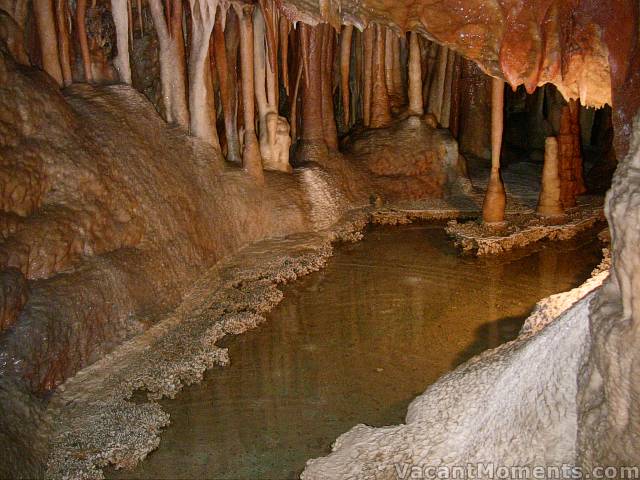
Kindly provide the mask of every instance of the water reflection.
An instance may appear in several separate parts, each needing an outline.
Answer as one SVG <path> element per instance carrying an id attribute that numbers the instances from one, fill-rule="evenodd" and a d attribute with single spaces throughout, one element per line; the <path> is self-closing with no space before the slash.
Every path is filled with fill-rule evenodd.
<path id="1" fill-rule="evenodd" d="M 296 478 L 307 459 L 328 453 L 331 441 L 358 422 L 378 426 L 402 422 L 409 402 L 442 374 L 476 354 L 515 337 L 525 317 L 538 299 L 580 284 L 599 261 L 599 244 L 590 240 L 550 244 L 536 250 L 491 260 L 459 257 L 447 241 L 441 226 L 422 225 L 371 229 L 364 242 L 340 247 L 326 269 L 285 287 L 285 300 L 270 314 L 269 322 L 256 330 L 227 340 L 232 363 L 229 367 L 213 369 L 202 384 L 187 388 L 177 399 L 164 404 L 173 422 L 164 434 L 160 448 L 133 472 L 108 472 L 114 478 L 163 478 L 268 479 Z"/>

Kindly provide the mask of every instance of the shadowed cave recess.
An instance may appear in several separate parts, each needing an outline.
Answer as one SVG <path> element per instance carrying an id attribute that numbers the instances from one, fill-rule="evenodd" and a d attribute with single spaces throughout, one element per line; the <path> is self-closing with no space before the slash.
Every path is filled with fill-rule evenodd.
<path id="1" fill-rule="evenodd" d="M 640 177 L 640 49 L 638 0 L 407 0 L 237 0 L 0 0 L 0 444 L 0 478 L 102 478 L 115 468 L 125 476 L 160 445 L 169 421 L 163 398 L 180 402 L 182 387 L 199 383 L 209 368 L 231 368 L 235 341 L 309 343 L 258 325 L 280 319 L 279 302 L 288 313 L 299 278 L 330 266 L 369 232 L 367 224 L 398 225 L 426 221 L 429 227 L 400 228 L 379 247 L 370 269 L 387 268 L 412 292 L 411 302 L 426 319 L 438 303 L 426 303 L 432 290 L 458 299 L 466 282 L 447 280 L 458 264 L 468 278 L 488 278 L 491 289 L 454 319 L 449 312 L 406 333 L 402 324 L 403 287 L 387 299 L 353 280 L 352 312 L 379 310 L 391 337 L 450 343 L 457 362 L 430 370 L 420 357 L 400 357 L 391 369 L 401 383 L 404 368 L 418 384 L 405 390 L 415 398 L 397 419 L 398 402 L 373 426 L 357 415 L 340 420 L 301 470 L 280 465 L 274 470 L 310 480 L 424 478 L 433 466 L 483 465 L 548 469 L 546 475 L 607 472 L 608 478 L 640 478 Z M 526 272 L 496 275 L 522 264 L 551 288 L 523 291 L 516 332 L 470 348 L 464 333 L 473 325 L 480 331 L 511 317 L 505 299 L 517 298 L 516 285 L 528 285 Z M 544 261 L 569 240 L 575 264 Z M 338 300 L 319 289 L 304 290 L 318 306 Z M 365 382 L 354 382 L 353 404 L 370 395 Z M 318 328 L 287 314 L 286 328 Z M 352 331 L 361 319 L 348 317 L 337 330 Z M 338 277 L 350 279 L 349 264 L 340 259 Z M 595 250 L 603 252 L 602 263 L 589 275 Z M 268 371 L 273 366 L 256 355 L 246 357 Z M 437 275 L 441 283 L 416 288 Z"/>

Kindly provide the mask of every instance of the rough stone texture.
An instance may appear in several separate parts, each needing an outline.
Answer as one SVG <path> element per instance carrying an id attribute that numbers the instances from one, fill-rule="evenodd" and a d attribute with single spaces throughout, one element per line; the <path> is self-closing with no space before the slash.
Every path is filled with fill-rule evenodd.
<path id="1" fill-rule="evenodd" d="M 368 130 L 350 137 L 344 153 L 350 156 L 355 164 L 364 168 L 373 178 L 374 189 L 384 196 L 384 200 L 395 201 L 402 199 L 418 199 L 428 197 L 441 197 L 450 192 L 457 180 L 463 176 L 463 161 L 459 156 L 457 143 L 448 130 L 432 128 L 427 122 L 416 117 L 410 117 L 384 129 Z"/>
<path id="2" fill-rule="evenodd" d="M 245 248 L 236 255 L 216 265 L 206 272 L 188 292 L 179 308 L 150 329 L 84 370 L 59 388 L 50 403 L 48 413 L 56 421 L 47 475 L 52 478 L 102 478 L 101 468 L 112 462 L 117 468 L 131 468 L 158 445 L 160 429 L 168 423 L 168 417 L 155 402 L 136 404 L 128 399 L 138 390 L 146 391 L 149 401 L 173 396 L 184 386 L 200 381 L 205 370 L 215 365 L 226 365 L 229 361 L 227 350 L 215 345 L 227 334 L 237 335 L 266 321 L 264 315 L 282 300 L 282 294 L 276 285 L 288 282 L 322 267 L 332 251 L 331 241 L 359 239 L 359 232 L 367 223 L 367 212 L 354 212 L 332 229 L 321 233 L 301 234 L 282 239 L 259 242 Z"/>
<path id="3" fill-rule="evenodd" d="M 461 223 L 455 220 L 449 222 L 446 231 L 453 239 L 456 246 L 466 253 L 470 253 L 478 256 L 500 254 L 516 248 L 521 248 L 525 246 L 545 239 L 554 240 L 567 240 L 593 227 L 597 223 L 605 220 L 603 211 L 601 207 L 584 206 L 570 212 L 558 223 L 546 222 L 538 217 L 530 214 L 511 216 L 507 218 L 506 224 L 498 229 L 488 226 L 476 221 Z"/>
<path id="4" fill-rule="evenodd" d="M 637 331 L 640 316 L 640 223 L 640 116 L 636 121 L 633 141 L 628 157 L 618 166 L 611 189 L 607 195 L 605 211 L 610 224 L 613 273 L 591 305 L 589 319 L 589 329 L 591 342 L 588 355 L 580 369 L 578 380 L 578 396 L 579 416 L 577 450 L 579 462 L 589 468 L 595 465 L 608 465 L 617 466 L 640 463 L 640 451 L 638 447 L 638 433 L 640 429 L 640 415 L 637 407 L 640 400 L 640 387 L 635 379 L 640 360 Z"/>
<path id="5" fill-rule="evenodd" d="M 5 54 L 0 59 L 1 145 L 0 179 L 4 230 L 0 250 L 0 265 L 19 269 L 30 281 L 31 294 L 15 326 L 0 337 L 3 358 L 23 359 L 18 368 L 37 390 L 50 388 L 108 351 L 125 338 L 146 328 L 156 315 L 175 306 L 194 275 L 249 242 L 312 228 L 306 217 L 309 202 L 304 179 L 273 174 L 266 189 L 258 189 L 240 170 L 226 167 L 218 154 L 176 128 L 169 128 L 140 94 L 124 86 L 101 87 L 73 86 L 63 97 L 44 75 L 18 66 Z"/>
<path id="6" fill-rule="evenodd" d="M 419 133 L 426 141 L 418 171 L 412 170 L 412 157 L 387 150 L 384 155 L 365 151 L 358 157 L 366 169 L 337 152 L 317 158 L 309 156 L 305 165 L 290 176 L 268 171 L 264 187 L 258 187 L 240 168 L 225 163 L 218 152 L 179 129 L 165 124 L 142 95 L 125 86 L 93 87 L 75 84 L 62 94 L 45 75 L 18 65 L 4 51 L 0 61 L 0 228 L 0 267 L 18 269 L 30 281 L 28 302 L 19 295 L 5 298 L 6 322 L 14 325 L 0 336 L 0 356 L 38 391 L 51 389 L 83 367 L 102 357 L 123 341 L 147 329 L 159 316 L 177 306 L 192 281 L 210 266 L 252 241 L 329 228 L 350 208 L 368 204 L 371 195 L 407 200 L 428 196 L 441 196 L 444 183 L 456 181 L 457 146 L 450 136 L 421 122 L 409 128 L 405 122 L 389 130 L 408 141 Z M 369 139 L 376 145 L 390 141 L 390 132 L 381 132 L 382 140 Z M 412 174 L 418 174 L 413 188 L 407 189 Z"/>

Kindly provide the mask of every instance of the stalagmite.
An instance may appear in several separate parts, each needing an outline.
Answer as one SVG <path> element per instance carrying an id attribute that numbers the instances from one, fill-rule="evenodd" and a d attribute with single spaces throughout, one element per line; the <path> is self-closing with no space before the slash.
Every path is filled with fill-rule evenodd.
<path id="1" fill-rule="evenodd" d="M 240 24 L 240 33 L 242 89 L 244 128 L 244 137 L 242 158 L 243 162 L 243 167 L 254 179 L 259 184 L 265 183 L 259 144 L 255 130 L 254 76 L 253 67 L 254 63 L 253 40 L 253 22 L 252 18 L 254 5 L 234 3 L 233 7 L 238 17 Z"/>
<path id="2" fill-rule="evenodd" d="M 371 105 L 373 76 L 373 49 L 375 33 L 375 25 L 369 25 L 364 32 L 364 55 L 363 106 L 363 120 L 365 126 L 369 126 L 371 119 Z"/>
<path id="3" fill-rule="evenodd" d="M 86 16 L 87 0 L 77 0 L 76 13 L 76 26 L 81 52 L 85 81 L 91 83 L 93 79 L 91 59 L 86 30 Z"/>
<path id="4" fill-rule="evenodd" d="M 63 85 L 63 80 L 58 49 L 58 44 L 52 2 L 52 0 L 33 0 L 33 9 L 38 29 L 42 59 L 43 68 L 59 85 Z"/>
<path id="5" fill-rule="evenodd" d="M 323 132 L 325 143 L 331 150 L 338 150 L 337 130 L 333 104 L 333 86 L 334 34 L 333 28 L 328 23 L 321 26 L 322 43 L 321 58 L 322 65 L 321 70 L 321 81 L 322 115 Z"/>
<path id="6" fill-rule="evenodd" d="M 131 71 L 129 51 L 129 18 L 127 4 L 127 0 L 111 0 L 111 11 L 116 30 L 116 35 L 117 49 L 118 53 L 114 60 L 114 64 L 117 70 L 121 82 L 131 85 Z"/>
<path id="7" fill-rule="evenodd" d="M 207 63 L 210 37 L 215 20 L 217 1 L 207 0 L 189 0 L 192 15 L 191 22 L 192 29 L 191 42 L 191 48 L 189 58 L 189 98 L 190 126 L 191 134 L 219 149 L 219 142 L 215 125 L 215 112 L 210 112 L 207 103 L 207 78 L 205 70 Z"/>
<path id="8" fill-rule="evenodd" d="M 68 23 L 67 22 L 68 15 L 67 8 L 67 0 L 55 0 L 56 18 L 58 29 L 58 46 L 60 58 L 60 63 L 64 87 L 70 85 L 73 81 L 71 67 Z"/>
<path id="9" fill-rule="evenodd" d="M 422 116 L 424 112 L 423 106 L 422 85 L 421 56 L 418 34 L 415 32 L 410 32 L 409 47 L 409 88 L 409 114 L 417 116 Z"/>
<path id="10" fill-rule="evenodd" d="M 483 221 L 487 224 L 501 224 L 504 220 L 506 197 L 504 187 L 500 173 L 500 158 L 502 141 L 504 113 L 504 82 L 500 79 L 492 78 L 492 112 L 491 121 L 492 159 L 491 172 L 487 189 L 483 205 Z"/>
<path id="11" fill-rule="evenodd" d="M 229 67 L 226 46 L 224 26 L 226 13 L 223 13 L 221 5 L 221 12 L 216 18 L 213 35 L 214 51 L 215 62 L 217 71 L 220 95 L 223 111 L 225 126 L 225 136 L 227 144 L 227 160 L 238 164 L 241 162 L 240 147 L 237 126 L 237 100 L 236 79 L 232 78 L 232 69 L 235 73 L 235 65 Z"/>
<path id="12" fill-rule="evenodd" d="M 340 67 L 341 93 L 343 113 L 343 123 L 346 130 L 350 125 L 350 95 L 349 80 L 350 72 L 351 48 L 353 29 L 353 25 L 346 25 L 342 27 L 340 39 Z"/>
<path id="13" fill-rule="evenodd" d="M 443 97 L 445 86 L 446 75 L 448 56 L 448 49 L 443 46 L 439 46 L 437 60 L 435 64 L 435 70 L 433 80 L 430 86 L 428 101 L 428 112 L 434 114 L 439 123 L 442 123 Z"/>
<path id="14" fill-rule="evenodd" d="M 291 172 L 291 167 L 289 163 L 289 149 L 291 141 L 289 134 L 289 125 L 286 119 L 278 115 L 277 97 L 275 92 L 276 86 L 275 69 L 277 62 L 273 58 L 267 62 L 267 47 L 269 35 L 266 19 L 260 9 L 255 9 L 254 15 L 254 85 L 256 98 L 258 105 L 260 132 L 259 137 L 260 150 L 264 169 Z M 275 44 L 270 49 L 275 51 Z"/>
<path id="15" fill-rule="evenodd" d="M 556 137 L 548 137 L 545 142 L 545 151 L 540 194 L 536 212 L 543 217 L 560 217 L 564 213 L 561 202 L 561 189 L 558 165 L 558 143 Z"/>
<path id="16" fill-rule="evenodd" d="M 373 66 L 372 78 L 371 115 L 370 126 L 374 128 L 381 128 L 387 126 L 391 123 L 390 103 L 386 85 L 385 70 L 385 56 L 384 27 L 376 24 L 376 37 L 374 45 L 372 68 Z"/>
<path id="17" fill-rule="evenodd" d="M 162 89 L 166 118 L 169 123 L 175 123 L 186 128 L 189 124 L 189 114 L 187 105 L 184 43 L 182 29 L 182 0 L 173 0 L 173 14 L 165 20 L 165 14 L 161 0 L 148 0 L 150 10 L 158 39 L 160 49 L 159 58 Z"/>

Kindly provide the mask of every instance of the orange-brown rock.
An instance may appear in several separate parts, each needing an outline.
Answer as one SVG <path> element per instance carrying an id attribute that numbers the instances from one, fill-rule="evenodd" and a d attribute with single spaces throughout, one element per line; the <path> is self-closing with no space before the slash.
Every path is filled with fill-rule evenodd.
<path id="1" fill-rule="evenodd" d="M 560 129 L 558 137 L 559 174 L 561 183 L 561 200 L 564 208 L 569 208 L 575 206 L 577 196 L 583 194 L 586 190 L 583 177 L 579 116 L 578 103 L 570 100 L 569 104 L 563 107 L 560 122 Z"/>

